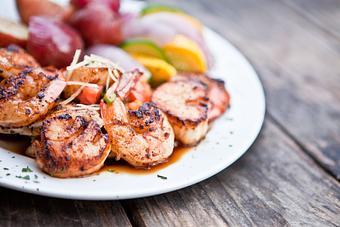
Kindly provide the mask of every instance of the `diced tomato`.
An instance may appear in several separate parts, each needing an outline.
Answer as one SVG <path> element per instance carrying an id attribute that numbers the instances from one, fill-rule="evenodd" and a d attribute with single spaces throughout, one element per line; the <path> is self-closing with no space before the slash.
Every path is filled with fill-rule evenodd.
<path id="1" fill-rule="evenodd" d="M 101 95 L 101 91 L 102 93 L 103 86 L 99 85 L 96 87 L 85 87 L 82 91 L 78 97 L 77 97 L 80 102 L 80 103 L 85 104 L 95 104 L 99 102 Z"/>

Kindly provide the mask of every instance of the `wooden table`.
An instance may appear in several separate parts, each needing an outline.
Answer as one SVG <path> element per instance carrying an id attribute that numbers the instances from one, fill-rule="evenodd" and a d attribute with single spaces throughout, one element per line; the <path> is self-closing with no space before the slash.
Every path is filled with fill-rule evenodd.
<path id="1" fill-rule="evenodd" d="M 166 194 L 147 198 L 121 201 L 94 202 L 65 200 L 42 197 L 0 188 L 0 226 L 22 225 L 27 226 L 104 226 L 128 226 L 132 225 L 149 226 L 221 226 L 225 225 L 238 226 L 282 226 L 286 225 L 329 226 L 340 226 L 340 41 L 340 0 L 334 0 L 250 0 L 174 1 L 166 0 L 167 3 L 182 7 L 229 40 L 243 52 L 256 68 L 264 85 L 268 104 L 265 124 L 259 137 L 248 153 L 233 165 L 215 176 L 192 187 Z"/>

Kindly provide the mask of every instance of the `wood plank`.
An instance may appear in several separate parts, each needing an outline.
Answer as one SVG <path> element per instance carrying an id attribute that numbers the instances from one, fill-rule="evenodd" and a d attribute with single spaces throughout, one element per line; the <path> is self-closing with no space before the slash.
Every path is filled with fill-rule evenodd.
<path id="1" fill-rule="evenodd" d="M 124 210 L 119 201 L 107 202 L 100 202 L 78 201 L 58 199 L 43 197 L 15 191 L 3 188 L 0 188 L 0 226 L 81 226 L 131 226 L 130 222 L 124 211 Z"/>
<path id="2" fill-rule="evenodd" d="M 267 95 L 267 100 L 269 113 L 278 121 L 287 132 L 297 139 L 300 144 L 308 151 L 311 156 L 340 180 L 340 124 L 335 123 L 340 121 L 340 43 L 286 5 L 278 1 L 261 0 L 257 1 L 245 0 L 236 1 L 230 0 L 209 2 L 201 0 L 201 3 L 176 0 L 167 2 L 184 8 L 199 18 L 205 23 L 223 35 L 243 51 L 255 66 L 263 81 Z"/>
<path id="3" fill-rule="evenodd" d="M 250 151 L 235 164 L 215 177 L 209 179 L 197 185 L 179 191 L 158 196 L 134 200 L 123 201 L 123 205 L 129 213 L 133 214 L 133 223 L 139 226 L 222 226 L 226 224 L 234 226 L 280 226 L 293 225 L 298 226 L 302 225 L 313 226 L 333 226 L 340 225 L 340 184 L 322 170 L 288 137 L 268 119 L 260 137 Z"/>
<path id="4" fill-rule="evenodd" d="M 282 0 L 287 4 L 302 15 L 307 18 L 314 23 L 319 26 L 324 30 L 328 32 L 329 34 L 334 36 L 335 38 L 340 39 L 340 0 L 321 0 L 323 1 L 317 0 Z"/>

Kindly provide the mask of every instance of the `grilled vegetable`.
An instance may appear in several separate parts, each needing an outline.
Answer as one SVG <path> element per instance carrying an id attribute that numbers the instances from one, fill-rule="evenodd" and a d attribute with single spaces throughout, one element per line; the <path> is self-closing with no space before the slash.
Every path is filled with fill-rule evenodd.
<path id="1" fill-rule="evenodd" d="M 180 35 L 177 35 L 172 42 L 168 43 L 163 47 L 168 58 L 170 62 L 177 70 L 182 71 L 194 72 L 198 72 L 202 73 L 207 71 L 207 66 L 205 58 L 203 53 L 197 44 L 184 36 Z"/>
<path id="2" fill-rule="evenodd" d="M 176 69 L 171 65 L 163 60 L 157 58 L 139 55 L 134 55 L 135 59 L 141 63 L 142 64 L 150 71 L 152 75 L 150 79 L 150 84 L 154 87 L 160 84 L 169 80 L 174 76 L 176 75 Z"/>
<path id="3" fill-rule="evenodd" d="M 26 44 L 28 36 L 28 31 L 27 27 L 21 24 L 16 23 L 3 18 L 0 18 L 0 47 L 5 47 L 9 45 L 10 44 L 16 44 L 24 47 Z"/>
<path id="4" fill-rule="evenodd" d="M 16 0 L 16 4 L 18 9 L 19 14 L 23 23 L 28 24 L 29 22 L 30 17 L 35 16 L 42 16 L 51 18 L 55 18 L 61 20 L 67 20 L 71 14 L 72 12 L 72 8 L 70 7 L 64 7 L 60 5 L 49 0 Z"/>
<path id="5" fill-rule="evenodd" d="M 83 43 L 81 38 L 77 32 L 69 26 L 62 22 L 42 17 L 31 17 L 29 25 L 29 36 L 27 46 L 28 52 L 34 57 L 38 60 L 38 62 L 44 66 L 51 65 L 58 67 L 63 67 L 67 66 L 71 63 L 74 54 L 77 49 L 83 49 Z"/>
<path id="6" fill-rule="evenodd" d="M 137 54 L 144 55 L 161 59 L 166 61 L 166 57 L 163 50 L 153 42 L 151 40 L 139 38 L 134 38 L 136 39 L 129 39 L 125 41 L 119 46 L 126 51 L 131 54 Z"/>

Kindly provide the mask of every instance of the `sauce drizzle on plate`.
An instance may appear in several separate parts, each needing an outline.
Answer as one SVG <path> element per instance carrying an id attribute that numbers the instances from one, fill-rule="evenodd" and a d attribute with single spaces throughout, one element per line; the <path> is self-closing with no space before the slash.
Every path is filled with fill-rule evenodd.
<path id="1" fill-rule="evenodd" d="M 176 147 L 173 152 L 173 153 L 167 161 L 147 169 L 135 168 L 124 161 L 119 161 L 109 160 L 105 163 L 104 167 L 99 170 L 99 172 L 107 171 L 117 173 L 141 174 L 149 174 L 157 172 L 171 165 L 181 159 L 181 157 L 191 150 L 191 147 Z"/>

